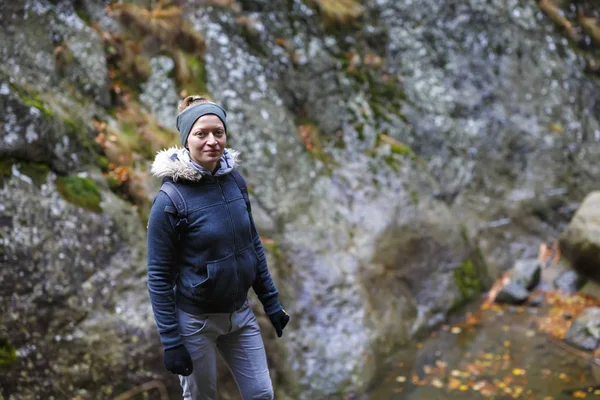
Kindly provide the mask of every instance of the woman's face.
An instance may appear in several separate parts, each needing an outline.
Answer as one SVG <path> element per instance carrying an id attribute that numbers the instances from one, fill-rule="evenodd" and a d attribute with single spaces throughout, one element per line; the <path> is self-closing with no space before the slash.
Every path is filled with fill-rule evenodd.
<path id="1" fill-rule="evenodd" d="M 222 121 L 215 115 L 209 114 L 201 117 L 194 123 L 187 140 L 187 148 L 189 149 L 191 157 L 195 162 L 212 172 L 215 168 L 225 149 L 226 141 L 226 133 Z"/>

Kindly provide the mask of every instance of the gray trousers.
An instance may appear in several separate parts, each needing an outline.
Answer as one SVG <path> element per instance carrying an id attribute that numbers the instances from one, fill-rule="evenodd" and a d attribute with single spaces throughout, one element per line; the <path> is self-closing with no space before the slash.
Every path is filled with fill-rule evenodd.
<path id="1" fill-rule="evenodd" d="M 227 313 L 194 315 L 181 310 L 177 310 L 178 329 L 185 345 L 193 361 L 193 373 L 187 377 L 179 375 L 184 400 L 216 400 L 216 355 L 218 351 L 234 377 L 243 400 L 270 400 L 274 398 L 272 384 L 269 374 L 264 346 L 257 321 L 251 308 L 246 305 L 234 313 Z"/>

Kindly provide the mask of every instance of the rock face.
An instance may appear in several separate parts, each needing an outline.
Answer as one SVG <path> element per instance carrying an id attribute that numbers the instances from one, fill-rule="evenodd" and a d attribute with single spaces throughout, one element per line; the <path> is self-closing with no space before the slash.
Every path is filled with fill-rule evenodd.
<path id="1" fill-rule="evenodd" d="M 561 250 L 566 258 L 570 261 L 573 268 L 582 275 L 600 283 L 600 192 L 596 191 L 587 196 L 567 227 L 560 237 L 560 242 Z"/>
<path id="2" fill-rule="evenodd" d="M 510 272 L 509 283 L 502 288 L 494 300 L 498 303 L 515 304 L 522 304 L 527 301 L 529 295 L 529 291 L 533 289 L 539 284 L 541 276 L 541 265 L 537 259 L 524 259 L 522 260 L 517 260 Z"/>
<path id="3" fill-rule="evenodd" d="M 522 286 L 528 290 L 532 290 L 539 284 L 541 276 L 541 267 L 540 262 L 536 259 L 530 259 L 526 260 L 518 260 L 515 264 L 511 273 L 511 281 L 516 283 Z"/>
<path id="4" fill-rule="evenodd" d="M 541 237 L 562 231 L 582 198 L 596 186 L 600 172 L 599 83 L 583 74 L 583 60 L 531 4 L 514 1 L 374 1 L 365 6 L 360 21 L 349 28 L 301 0 L 235 1 L 232 7 L 204 6 L 181 0 L 182 9 L 141 1 L 129 5 L 104 2 L 27 0 L 3 4 L 0 59 L 0 147 L 2 188 L 0 192 L 0 354 L 15 354 L 0 362 L 9 368 L 0 377 L 4 397 L 110 399 L 132 387 L 158 377 L 176 394 L 178 381 L 164 370 L 145 287 L 145 239 L 143 207 L 130 201 L 150 202 L 158 183 L 140 180 L 156 148 L 139 144 L 176 133 L 168 130 L 176 96 L 199 92 L 209 95 L 228 109 L 229 144 L 242 152 L 243 171 L 250 185 L 256 221 L 265 242 L 282 302 L 293 317 L 282 340 L 274 340 L 269 325 L 263 325 L 278 398 L 303 399 L 351 396 L 367 388 L 382 360 L 417 334 L 443 321 L 450 311 L 477 297 L 485 286 L 518 258 L 530 258 Z M 232 381 L 221 386 L 231 393 Z"/>
<path id="5" fill-rule="evenodd" d="M 588 308 L 575 320 L 570 328 L 566 333 L 565 340 L 571 344 L 584 350 L 593 351 L 600 347 L 600 307 L 591 307 L 593 308 Z"/>
<path id="6" fill-rule="evenodd" d="M 499 303 L 512 304 L 522 304 L 526 302 L 530 293 L 520 284 L 514 282 L 510 282 L 500 291 L 496 297 L 495 301 Z"/>
<path id="7" fill-rule="evenodd" d="M 0 276 L 2 299 L 1 306 L 0 335 L 7 343 L 7 348 L 16 349 L 18 357 L 12 369 L 4 370 L 0 380 L 4 391 L 29 398 L 35 394 L 58 395 L 66 388 L 73 387 L 73 394 L 86 398 L 98 398 L 96 392 L 110 394 L 149 379 L 145 369 L 160 366 L 159 354 L 155 349 L 154 331 L 150 325 L 151 311 L 140 285 L 144 278 L 144 248 L 138 244 L 145 240 L 143 227 L 135 210 L 108 190 L 101 175 L 69 177 L 67 187 L 75 187 L 74 182 L 79 182 L 80 196 L 86 187 L 86 195 L 91 198 L 98 194 L 99 203 L 70 203 L 60 195 L 66 180 L 38 164 L 17 162 L 11 165 L 11 178 L 4 177 L 0 198 L 2 209 L 0 213 L 3 261 Z"/>
<path id="8" fill-rule="evenodd" d="M 554 287 L 567 293 L 573 293 L 577 291 L 583 287 L 586 282 L 586 278 L 582 276 L 576 272 L 572 270 L 568 270 L 560 274 L 553 282 Z"/>

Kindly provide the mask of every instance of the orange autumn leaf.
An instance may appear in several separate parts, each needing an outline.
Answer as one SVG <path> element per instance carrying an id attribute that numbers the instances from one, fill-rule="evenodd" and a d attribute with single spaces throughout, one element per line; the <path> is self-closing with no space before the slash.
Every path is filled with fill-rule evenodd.
<path id="1" fill-rule="evenodd" d="M 507 271 L 503 273 L 503 274 L 492 286 L 488 293 L 487 299 L 486 299 L 484 304 L 486 303 L 490 304 L 494 302 L 495 298 L 505 285 L 509 283 L 510 279 L 510 271 Z"/>
<path id="2" fill-rule="evenodd" d="M 558 240 L 554 240 L 548 243 L 542 243 L 539 248 L 538 255 L 538 259 L 540 263 L 544 265 L 551 261 L 552 264 L 556 264 L 560 260 L 561 256 L 561 252 L 559 246 Z"/>
<path id="3" fill-rule="evenodd" d="M 448 389 L 454 390 L 460 387 L 462 383 L 461 381 L 455 378 L 450 378 L 449 381 L 448 385 Z"/>

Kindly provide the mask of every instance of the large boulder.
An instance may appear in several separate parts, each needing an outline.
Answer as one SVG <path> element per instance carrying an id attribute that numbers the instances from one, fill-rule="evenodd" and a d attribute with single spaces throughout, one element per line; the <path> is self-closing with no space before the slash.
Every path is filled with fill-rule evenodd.
<path id="1" fill-rule="evenodd" d="M 0 310 L 0 335 L 5 347 L 14 351 L 16 356 L 12 361 L 0 358 L 3 368 L 0 384 L 7 393 L 19 394 L 19 398 L 63 397 L 65 388 L 71 388 L 71 395 L 83 399 L 104 399 L 153 378 L 152 370 L 160 370 L 161 355 L 144 281 L 145 273 L 145 238 L 143 226 L 134 207 L 112 194 L 100 174 L 94 171 L 66 176 L 58 175 L 44 164 L 14 161 L 4 172 L 0 194 Z"/>
<path id="2" fill-rule="evenodd" d="M 565 335 L 565 340 L 569 343 L 584 350 L 593 351 L 600 347 L 600 307 L 592 307 L 584 310 L 580 316 L 574 320 L 572 325 Z"/>
<path id="3" fill-rule="evenodd" d="M 567 293 L 572 293 L 576 292 L 584 286 L 586 282 L 586 278 L 579 274 L 573 270 L 562 271 L 553 281 L 553 286 L 558 289 Z"/>
<path id="4" fill-rule="evenodd" d="M 510 277 L 510 281 L 522 286 L 528 290 L 532 290 L 539 284 L 541 277 L 541 267 L 540 262 L 536 259 L 523 259 L 517 261 L 511 271 Z"/>
<path id="5" fill-rule="evenodd" d="M 581 274 L 600 283 L 600 190 L 589 194 L 583 201 L 580 207 L 575 214 L 568 226 L 560 236 L 560 246 L 562 253 L 570 262 L 573 268 Z"/>
<path id="6" fill-rule="evenodd" d="M 502 288 L 495 298 L 495 302 L 499 303 L 512 304 L 516 305 L 525 303 L 528 299 L 529 293 L 523 286 L 519 284 L 514 282 L 510 282 Z"/>

